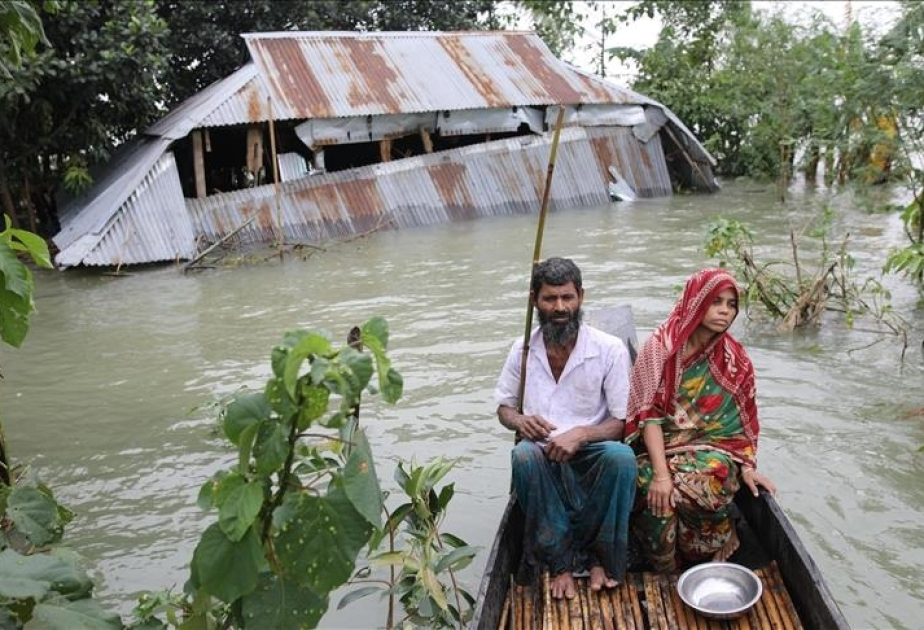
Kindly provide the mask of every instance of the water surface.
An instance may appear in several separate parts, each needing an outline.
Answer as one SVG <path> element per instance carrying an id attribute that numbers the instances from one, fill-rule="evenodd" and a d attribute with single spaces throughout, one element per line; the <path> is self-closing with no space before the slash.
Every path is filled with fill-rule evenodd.
<path id="1" fill-rule="evenodd" d="M 82 271 L 38 273 L 34 325 L 22 350 L 3 349 L 0 401 L 14 458 L 31 464 L 77 514 L 65 540 L 87 557 L 103 601 L 127 615 L 140 591 L 182 587 L 197 538 L 212 518 L 194 506 L 199 485 L 234 458 L 218 436 L 211 402 L 242 387 L 261 387 L 269 373 L 268 352 L 287 330 L 301 327 L 326 329 L 339 340 L 353 324 L 383 314 L 391 325 L 391 360 L 405 378 L 405 397 L 393 408 L 367 400 L 362 413 L 385 486 L 389 486 L 397 458 L 425 460 L 438 455 L 459 460 L 449 479 L 457 485 L 447 528 L 484 550 L 463 576 L 474 592 L 508 492 L 510 434 L 497 423 L 491 401 L 494 383 L 510 344 L 522 331 L 537 217 L 515 216 L 375 234 L 302 257 L 186 275 L 173 266 L 134 271 L 123 278 Z M 856 628 L 920 628 L 924 555 L 922 456 L 924 419 L 910 414 L 923 407 L 921 339 L 924 319 L 911 286 L 892 278 L 893 306 L 913 320 L 912 346 L 902 364 L 899 341 L 870 331 L 869 321 L 849 329 L 834 315 L 820 329 L 781 335 L 762 322 L 739 318 L 734 330 L 748 348 L 757 368 L 762 432 L 759 466 L 780 485 L 779 501 L 822 570 L 849 623 Z M 827 201 L 821 193 L 800 192 L 784 207 L 773 202 L 774 189 L 734 184 L 715 196 L 684 196 L 551 213 L 542 254 L 572 256 L 584 271 L 587 310 L 630 302 L 641 340 L 667 315 L 686 276 L 707 262 L 701 248 L 706 223 L 719 214 L 740 219 L 757 234 L 756 255 L 766 260 L 790 257 L 789 228 L 800 229 Z M 868 214 L 851 198 L 835 199 L 837 243 L 849 231 L 858 278 L 877 274 L 888 248 L 903 243 L 898 217 Z M 367 628 L 383 617 L 372 601 L 327 614 L 323 628 Z"/>

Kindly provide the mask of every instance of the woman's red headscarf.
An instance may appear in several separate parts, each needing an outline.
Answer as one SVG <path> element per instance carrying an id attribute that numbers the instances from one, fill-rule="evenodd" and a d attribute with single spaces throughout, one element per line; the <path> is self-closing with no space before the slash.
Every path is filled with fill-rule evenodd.
<path id="1" fill-rule="evenodd" d="M 625 432 L 627 441 L 635 438 L 641 422 L 649 418 L 660 418 L 673 413 L 683 368 L 682 359 L 683 349 L 720 292 L 730 288 L 740 295 L 734 276 L 722 269 L 706 269 L 696 273 L 687 280 L 682 296 L 668 317 L 644 344 L 633 366 Z M 707 356 L 710 372 L 720 386 L 732 395 L 738 406 L 745 436 L 750 443 L 755 444 L 759 430 L 755 396 L 755 383 L 753 367 L 741 344 L 726 331 L 715 336 L 703 351 Z"/>

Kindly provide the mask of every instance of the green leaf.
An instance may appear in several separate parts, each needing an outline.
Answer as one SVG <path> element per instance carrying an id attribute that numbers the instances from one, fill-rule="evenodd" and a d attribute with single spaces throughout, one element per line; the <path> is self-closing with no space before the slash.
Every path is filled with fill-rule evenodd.
<path id="1" fill-rule="evenodd" d="M 123 626 L 120 616 L 116 613 L 105 610 L 95 599 L 83 599 L 78 601 L 70 602 L 65 600 L 52 603 L 40 603 L 34 607 L 32 620 L 25 624 L 24 630 L 72 630 L 78 628 L 82 630 L 121 630 Z"/>
<path id="2" fill-rule="evenodd" d="M 92 589 L 93 583 L 86 574 L 77 567 L 77 560 L 75 554 L 67 554 L 59 550 L 45 554 L 21 555 L 10 549 L 0 552 L 0 598 L 24 598 L 36 596 L 37 600 L 50 592 L 56 592 L 71 599 L 77 599 L 88 596 Z"/>
<path id="3" fill-rule="evenodd" d="M 363 339 L 366 346 L 372 353 L 375 358 L 376 369 L 378 374 L 379 389 L 382 393 L 383 397 L 388 403 L 393 404 L 401 397 L 403 390 L 403 380 L 399 373 L 391 368 L 391 364 L 385 353 L 385 347 L 376 336 L 371 336 Z"/>
<path id="4" fill-rule="evenodd" d="M 14 250 L 6 239 L 0 239 L 0 275 L 2 275 L 3 285 L 10 292 L 23 298 L 30 298 L 34 287 L 30 271 L 18 258 Z"/>
<path id="5" fill-rule="evenodd" d="M 349 394 L 349 397 L 354 400 L 361 394 L 362 390 L 366 387 L 374 372 L 374 367 L 372 359 L 369 355 L 360 352 L 350 347 L 346 347 L 339 353 L 339 364 L 346 368 L 345 375 L 349 382 L 352 390 Z M 347 391 L 342 394 L 347 397 Z"/>
<path id="6" fill-rule="evenodd" d="M 357 555 L 370 537 L 372 530 L 367 521 L 358 514 L 343 491 L 335 488 L 325 498 L 302 494 L 287 507 L 287 518 L 280 525 L 274 546 L 279 561 L 283 568 L 284 575 L 296 580 L 322 594 L 328 593 L 348 580 L 354 568 Z"/>
<path id="7" fill-rule="evenodd" d="M 384 379 L 380 381 L 380 386 L 383 398 L 388 403 L 393 404 L 397 402 L 401 397 L 403 393 L 403 378 L 398 372 L 389 367 Z"/>
<path id="8" fill-rule="evenodd" d="M 284 376 L 285 366 L 288 356 L 290 348 L 285 346 L 275 346 L 271 352 L 271 365 L 274 376 L 278 379 L 280 379 Z"/>
<path id="9" fill-rule="evenodd" d="M 384 587 L 374 586 L 364 586 L 351 591 L 342 597 L 338 604 L 338 609 L 342 609 L 351 603 L 367 596 L 378 593 L 381 594 L 385 593 Z"/>
<path id="10" fill-rule="evenodd" d="M 276 630 L 297 630 L 316 627 L 330 604 L 327 595 L 320 595 L 310 588 L 268 572 L 261 574 L 256 590 L 244 597 L 242 611 L 245 628 L 272 628 Z"/>
<path id="11" fill-rule="evenodd" d="M 389 331 L 387 322 L 382 316 L 375 316 L 362 325 L 362 340 L 364 344 L 368 344 L 371 336 L 377 341 L 379 346 L 383 350 L 387 348 L 389 336 Z"/>
<path id="12" fill-rule="evenodd" d="M 59 517 L 58 504 L 51 498 L 37 488 L 26 486 L 14 486 L 8 497 L 7 513 L 19 531 L 25 535 L 34 545 L 40 547 L 60 540 L 63 533 L 64 524 Z"/>
<path id="13" fill-rule="evenodd" d="M 212 499 L 214 506 L 220 509 L 231 495 L 235 491 L 246 483 L 246 477 L 236 472 L 232 472 L 224 476 L 218 480 L 213 492 Z"/>
<path id="14" fill-rule="evenodd" d="M 194 552 L 192 563 L 200 586 L 207 592 L 225 602 L 230 603 L 247 594 L 253 592 L 256 587 L 260 570 L 265 563 L 259 538 L 253 528 L 249 529 L 240 541 L 231 541 L 223 532 L 218 523 L 214 523 L 205 530 Z"/>
<path id="15" fill-rule="evenodd" d="M 232 443 L 239 446 L 240 436 L 247 428 L 262 422 L 270 417 L 271 409 L 263 393 L 250 393 L 238 397 L 230 403 L 225 413 L 223 427 L 226 435 Z"/>
<path id="16" fill-rule="evenodd" d="M 449 569 L 455 570 L 460 570 L 469 564 L 477 553 L 477 547 L 462 546 L 454 549 L 442 557 L 441 557 L 434 570 L 436 574 L 440 574 Z"/>
<path id="17" fill-rule="evenodd" d="M 260 430 L 254 445 L 253 450 L 258 474 L 266 476 L 278 471 L 285 463 L 288 453 L 288 430 L 278 422 L 271 422 L 263 425 Z"/>
<path id="18" fill-rule="evenodd" d="M 241 474 L 247 474 L 250 468 L 249 463 L 253 444 L 256 438 L 258 431 L 265 425 L 262 423 L 251 425 L 244 429 L 239 438 L 240 443 L 238 457 L 238 466 Z"/>
<path id="19" fill-rule="evenodd" d="M 330 395 L 330 391 L 326 387 L 314 385 L 305 385 L 302 389 L 302 398 L 298 420 L 298 426 L 299 430 L 304 430 L 315 420 L 323 416 L 328 410 Z"/>
<path id="20" fill-rule="evenodd" d="M 343 472 L 343 483 L 345 492 L 356 511 L 374 527 L 381 528 L 382 500 L 382 494 L 377 475 L 375 470 L 372 452 L 364 431 L 358 430 L 353 437 L 355 442 Z"/>
<path id="21" fill-rule="evenodd" d="M 203 510 L 207 510 L 214 506 L 213 497 L 218 485 L 218 479 L 213 478 L 206 481 L 200 488 L 196 502 L 198 507 Z"/>
<path id="22" fill-rule="evenodd" d="M 451 533 L 445 532 L 440 535 L 440 539 L 446 544 L 452 547 L 456 548 L 468 545 L 465 541 Z"/>
<path id="23" fill-rule="evenodd" d="M 22 297 L 4 288 L 0 288 L 0 336 L 5 342 L 14 347 L 20 347 L 28 331 L 30 315 L 34 308 L 31 297 Z"/>
<path id="24" fill-rule="evenodd" d="M 311 356 L 316 355 L 324 356 L 331 352 L 331 346 L 329 340 L 317 333 L 308 333 L 295 345 L 289 353 L 286 361 L 283 378 L 286 390 L 292 399 L 296 399 L 296 385 L 299 371 L 303 362 Z"/>
<path id="25" fill-rule="evenodd" d="M 41 237 L 31 232 L 19 229 L 12 228 L 8 230 L 9 234 L 14 240 L 10 245 L 15 249 L 20 249 L 26 251 L 37 265 L 44 268 L 52 268 L 48 247 L 46 241 Z M 23 245 L 17 246 L 17 240 Z"/>
<path id="26" fill-rule="evenodd" d="M 405 566 L 407 558 L 406 558 L 405 554 L 399 551 L 392 552 L 386 552 L 374 555 L 369 558 L 370 565 L 374 567 L 384 567 L 391 566 L 400 567 Z"/>
<path id="27" fill-rule="evenodd" d="M 222 530 L 231 541 L 239 541 L 253 524 L 263 504 L 263 489 L 262 484 L 255 482 L 250 482 L 233 489 L 222 505 L 219 511 L 219 524 Z"/>
<path id="28" fill-rule="evenodd" d="M 268 381 L 264 391 L 264 394 L 272 409 L 282 418 L 288 422 L 298 411 L 295 401 L 290 397 L 281 378 L 275 378 Z"/>
<path id="29" fill-rule="evenodd" d="M 443 586 L 439 581 L 433 571 L 427 566 L 423 566 L 418 574 L 418 578 L 425 587 L 430 597 L 434 600 L 441 610 L 447 610 L 448 606 Z"/>

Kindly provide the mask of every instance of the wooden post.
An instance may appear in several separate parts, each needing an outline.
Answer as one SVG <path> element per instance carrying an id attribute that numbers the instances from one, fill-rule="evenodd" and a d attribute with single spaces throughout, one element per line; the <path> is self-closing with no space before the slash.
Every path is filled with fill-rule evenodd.
<path id="1" fill-rule="evenodd" d="M 425 153 L 429 154 L 433 152 L 433 144 L 432 139 L 428 130 L 424 127 L 420 127 L 419 131 Z"/>
<path id="2" fill-rule="evenodd" d="M 246 166 L 249 171 L 254 174 L 255 179 L 259 176 L 259 172 L 263 165 L 262 157 L 263 155 L 263 135 L 262 130 L 258 127 L 254 126 L 249 128 L 247 132 L 246 147 Z"/>
<path id="3" fill-rule="evenodd" d="M 383 138 L 380 142 L 380 157 L 382 162 L 389 162 L 391 159 L 391 154 L 392 138 Z"/>
<path id="4" fill-rule="evenodd" d="M 205 197 L 207 193 L 204 164 L 202 133 L 198 130 L 194 130 L 192 134 L 193 162 L 194 169 L 196 198 L 200 198 Z"/>

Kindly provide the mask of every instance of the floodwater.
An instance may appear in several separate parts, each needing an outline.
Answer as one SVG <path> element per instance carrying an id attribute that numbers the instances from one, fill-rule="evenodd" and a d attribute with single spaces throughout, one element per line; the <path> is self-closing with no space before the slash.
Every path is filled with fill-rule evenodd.
<path id="1" fill-rule="evenodd" d="M 214 519 L 194 505 L 200 483 L 234 459 L 216 432 L 214 401 L 243 387 L 261 387 L 269 373 L 269 350 L 287 330 L 301 327 L 327 330 L 339 340 L 352 325 L 379 313 L 391 324 L 391 360 L 405 378 L 405 397 L 392 408 L 368 398 L 362 413 L 385 487 L 390 487 L 396 460 L 440 456 L 459 460 L 448 479 L 457 485 L 446 528 L 483 550 L 462 578 L 474 592 L 508 492 L 510 435 L 494 419 L 493 385 L 511 341 L 522 333 L 537 217 L 515 216 L 375 234 L 303 256 L 185 275 L 174 266 L 133 271 L 122 278 L 81 271 L 37 273 L 37 313 L 23 349 L 3 348 L 0 400 L 13 458 L 31 465 L 77 515 L 65 540 L 86 557 L 103 602 L 127 616 L 141 591 L 182 588 L 193 549 L 203 528 Z M 914 324 L 903 363 L 901 341 L 860 320 L 851 331 L 835 313 L 817 330 L 779 335 L 769 326 L 740 316 L 734 330 L 747 346 L 757 367 L 762 428 L 759 466 L 780 485 L 779 501 L 823 572 L 837 602 L 853 628 L 917 628 L 924 608 L 924 482 L 924 431 L 921 342 L 924 320 L 914 289 L 900 278 L 887 278 L 894 308 Z M 718 215 L 736 218 L 754 230 L 758 260 L 790 260 L 789 228 L 801 229 L 828 202 L 838 210 L 830 243 L 836 245 L 849 232 L 856 279 L 877 276 L 887 250 L 904 239 L 897 215 L 869 214 L 852 197 L 826 199 L 823 193 L 798 191 L 786 206 L 775 204 L 773 187 L 730 183 L 721 193 L 553 211 L 547 223 L 542 256 L 572 256 L 584 270 L 587 311 L 621 303 L 631 303 L 641 340 L 667 315 L 686 276 L 709 262 L 701 250 L 706 223 Z M 327 614 L 324 628 L 372 628 L 385 617 L 372 599 Z M 820 247 L 814 245 L 799 252 L 806 263 Z"/>

